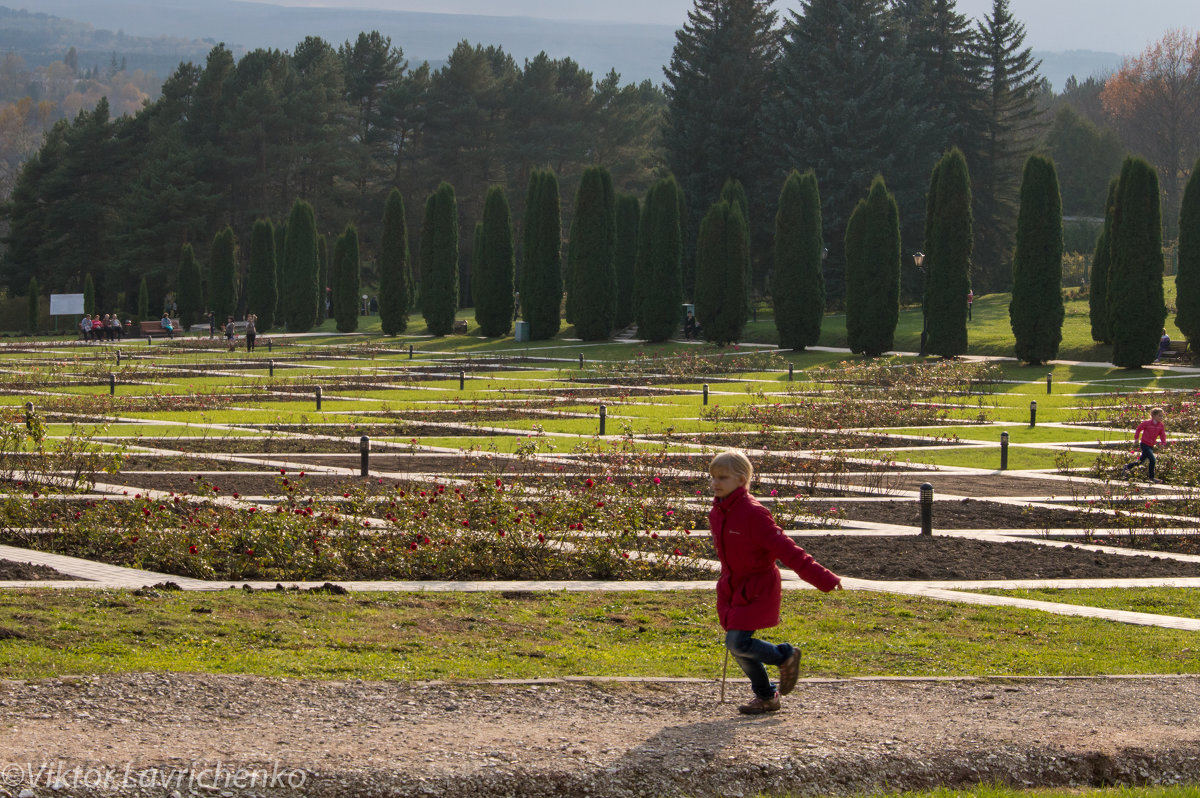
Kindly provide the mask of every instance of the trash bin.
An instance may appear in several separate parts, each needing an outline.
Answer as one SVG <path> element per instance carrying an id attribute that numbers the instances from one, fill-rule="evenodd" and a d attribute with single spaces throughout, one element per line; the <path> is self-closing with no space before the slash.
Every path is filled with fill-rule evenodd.
<path id="1" fill-rule="evenodd" d="M 514 334 L 516 342 L 528 342 L 530 339 L 530 335 L 529 322 L 525 321 L 515 321 L 515 332 Z"/>

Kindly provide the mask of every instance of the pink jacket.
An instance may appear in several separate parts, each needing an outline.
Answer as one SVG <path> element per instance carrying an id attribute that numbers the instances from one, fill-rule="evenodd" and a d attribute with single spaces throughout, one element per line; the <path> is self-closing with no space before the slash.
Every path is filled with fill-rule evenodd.
<path id="1" fill-rule="evenodd" d="M 711 534 L 722 567 L 717 586 L 717 600 L 720 623 L 725 630 L 755 630 L 777 626 L 780 622 L 781 576 L 775 560 L 780 560 L 803 579 L 824 592 L 835 590 L 841 579 L 822 566 L 784 534 L 767 509 L 748 493 L 745 487 L 740 487 L 723 499 L 716 500 L 709 516 Z"/>
<path id="2" fill-rule="evenodd" d="M 1137 428 L 1135 432 L 1135 441 L 1152 446 L 1161 438 L 1162 443 L 1166 443 L 1165 426 L 1162 422 L 1150 418 L 1142 422 Z"/>

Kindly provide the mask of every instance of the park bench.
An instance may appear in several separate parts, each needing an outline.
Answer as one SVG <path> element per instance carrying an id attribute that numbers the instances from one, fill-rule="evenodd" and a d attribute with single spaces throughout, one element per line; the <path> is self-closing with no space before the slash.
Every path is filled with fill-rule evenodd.
<path id="1" fill-rule="evenodd" d="M 1169 359 L 1176 360 L 1191 360 L 1190 345 L 1188 341 L 1171 341 L 1168 345 L 1167 349 L 1163 351 L 1160 359 L 1165 360 Z"/>
<path id="2" fill-rule="evenodd" d="M 146 337 L 167 336 L 168 334 L 158 319 L 151 321 L 143 321 L 139 322 L 139 329 L 141 337 Z M 178 320 L 172 320 L 173 327 L 177 331 L 181 329 Z"/>

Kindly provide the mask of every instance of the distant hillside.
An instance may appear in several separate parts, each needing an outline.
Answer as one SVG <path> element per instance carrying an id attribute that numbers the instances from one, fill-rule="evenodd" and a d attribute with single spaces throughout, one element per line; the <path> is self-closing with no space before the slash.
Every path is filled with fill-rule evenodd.
<path id="1" fill-rule="evenodd" d="M 214 43 L 157 34 L 153 37 L 143 37 L 102 29 L 86 22 L 0 6 L 0 55 L 12 53 L 21 56 L 27 68 L 42 67 L 63 59 L 70 50 L 75 49 L 79 69 L 86 70 L 93 67 L 108 68 L 115 58 L 118 65 L 123 62 L 128 70 L 142 70 L 165 78 L 184 60 L 202 60 Z"/>
<path id="2" fill-rule="evenodd" d="M 672 26 L 616 23 L 566 22 L 527 18 L 478 16 L 366 10 L 294 8 L 229 0 L 206 0 L 201 4 L 190 0 L 37 0 L 38 10 L 134 36 L 151 37 L 169 36 L 226 43 L 233 50 L 267 47 L 291 50 L 308 35 L 318 35 L 337 46 L 364 31 L 377 30 L 390 37 L 412 63 L 441 63 L 461 40 L 488 45 L 500 45 L 520 62 L 545 50 L 552 58 L 569 56 L 599 77 L 615 67 L 626 83 L 649 79 L 656 83 L 663 81 L 662 66 L 668 62 L 675 41 Z"/>
<path id="3" fill-rule="evenodd" d="M 1084 50 L 1073 50 L 1062 52 L 1034 52 L 1034 56 L 1042 60 L 1042 74 L 1049 80 L 1055 91 L 1062 91 L 1066 80 L 1073 75 L 1081 82 L 1092 76 L 1105 76 L 1114 72 L 1120 67 L 1124 57 L 1115 53 Z"/>

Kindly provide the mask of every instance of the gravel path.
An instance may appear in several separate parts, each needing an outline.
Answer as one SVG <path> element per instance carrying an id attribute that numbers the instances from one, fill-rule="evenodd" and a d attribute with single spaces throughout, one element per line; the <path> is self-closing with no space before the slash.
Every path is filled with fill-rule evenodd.
<path id="1" fill-rule="evenodd" d="M 17 796 L 45 762 L 35 795 L 103 794 L 80 786 L 88 775 L 126 795 L 269 795 L 358 796 L 372 794 L 468 796 L 740 796 L 761 793 L 837 794 L 996 782 L 1021 786 L 1200 781 L 1200 728 L 1194 720 L 1200 701 L 1200 678 L 1005 680 L 803 681 L 776 716 L 740 718 L 733 704 L 747 697 L 743 679 L 729 680 L 729 704 L 719 705 L 716 682 L 488 684 L 421 685 L 368 682 L 324 682 L 190 674 L 134 674 L 0 683 L 0 796 Z"/>

